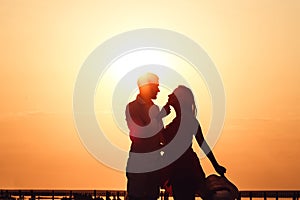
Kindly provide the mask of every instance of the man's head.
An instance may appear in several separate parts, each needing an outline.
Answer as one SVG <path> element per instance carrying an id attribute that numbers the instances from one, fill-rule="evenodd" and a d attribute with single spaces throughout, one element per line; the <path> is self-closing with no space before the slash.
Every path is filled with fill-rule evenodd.
<path id="1" fill-rule="evenodd" d="M 156 99 L 157 97 L 157 93 L 160 91 L 158 87 L 159 85 L 159 80 L 158 76 L 152 73 L 147 73 L 139 77 L 137 82 L 140 92 L 140 93 L 144 98 L 151 99 Z"/>

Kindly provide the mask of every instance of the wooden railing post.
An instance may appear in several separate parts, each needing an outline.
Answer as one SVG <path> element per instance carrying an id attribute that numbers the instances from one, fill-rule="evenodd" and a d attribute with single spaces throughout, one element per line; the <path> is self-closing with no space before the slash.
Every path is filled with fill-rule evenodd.
<path id="1" fill-rule="evenodd" d="M 298 198 L 296 192 L 294 192 L 293 195 L 293 200 L 297 200 Z"/>
<path id="2" fill-rule="evenodd" d="M 120 193 L 121 192 L 117 191 L 117 200 L 121 200 L 120 197 Z M 124 196 L 124 198 L 125 198 L 125 197 Z"/>
<path id="3" fill-rule="evenodd" d="M 31 191 L 31 200 L 35 200 L 35 195 L 32 189 Z"/>
<path id="4" fill-rule="evenodd" d="M 164 194 L 164 200 L 168 200 L 169 198 L 169 193 L 165 191 Z"/>
<path id="5" fill-rule="evenodd" d="M 110 200 L 110 192 L 108 191 L 106 191 L 106 200 Z"/>
<path id="6" fill-rule="evenodd" d="M 52 191 L 52 200 L 56 199 L 55 198 L 55 193 L 53 189 Z"/>
<path id="7" fill-rule="evenodd" d="M 95 200 L 97 196 L 97 194 L 96 189 L 95 191 L 94 189 L 94 193 L 93 196 Z"/>

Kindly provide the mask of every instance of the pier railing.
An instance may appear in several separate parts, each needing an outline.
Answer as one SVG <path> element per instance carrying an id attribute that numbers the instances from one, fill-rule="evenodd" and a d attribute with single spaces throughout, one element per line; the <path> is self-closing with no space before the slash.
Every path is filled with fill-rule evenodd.
<path id="1" fill-rule="evenodd" d="M 52 200 L 124 200 L 126 196 L 126 191 L 122 190 L 10 190 L 2 189 L 0 192 L 0 200 L 41 200 L 45 199 Z M 239 191 L 239 199 L 250 199 L 248 200 L 257 199 L 277 199 L 275 200 L 282 199 L 286 199 L 299 200 L 300 194 L 300 190 L 296 191 L 281 191 Z M 173 198 L 163 191 L 161 191 L 159 200 L 165 200 Z"/>

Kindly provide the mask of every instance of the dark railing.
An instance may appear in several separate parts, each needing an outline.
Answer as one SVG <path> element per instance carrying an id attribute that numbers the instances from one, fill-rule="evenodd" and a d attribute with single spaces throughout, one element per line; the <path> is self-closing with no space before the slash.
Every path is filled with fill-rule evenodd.
<path id="1" fill-rule="evenodd" d="M 287 198 L 295 200 L 298 200 L 300 196 L 300 191 L 241 191 L 240 193 L 240 197 L 238 198 L 247 198 L 251 200 L 251 199 L 256 198 L 261 198 L 265 199 L 272 198 L 274 199 L 275 198 L 276 200 L 282 198 Z"/>
<path id="2" fill-rule="evenodd" d="M 53 200 L 124 200 L 126 196 L 126 191 L 122 190 L 8 190 L 2 189 L 0 192 L 0 200 L 40 200 L 44 199 Z M 300 190 L 298 191 L 239 191 L 239 199 L 247 199 L 251 200 L 255 198 L 266 199 L 270 198 L 275 199 L 282 199 L 282 198 L 295 200 L 299 200 L 300 194 Z M 161 191 L 159 200 L 165 200 L 169 199 L 169 195 Z"/>

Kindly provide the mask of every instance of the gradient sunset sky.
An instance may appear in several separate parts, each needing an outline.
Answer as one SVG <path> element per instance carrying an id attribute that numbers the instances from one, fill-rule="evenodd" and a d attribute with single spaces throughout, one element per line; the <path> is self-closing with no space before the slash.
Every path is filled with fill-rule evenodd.
<path id="1" fill-rule="evenodd" d="M 183 1 L 133 0 L 91 1 L 1 0 L 0 5 L 0 54 L 0 89 L 1 93 L 0 108 L 0 189 L 24 188 L 49 189 L 126 189 L 126 180 L 125 173 L 114 170 L 100 163 L 85 149 L 81 142 L 75 127 L 72 108 L 74 84 L 82 64 L 96 47 L 113 36 L 128 31 L 141 28 L 158 28 L 172 30 L 185 35 L 199 44 L 214 62 L 222 78 L 226 95 L 226 117 L 222 134 L 213 150 L 219 162 L 227 168 L 227 177 L 237 185 L 240 190 L 287 189 L 300 189 L 300 77 L 300 0 L 258 0 L 205 1 L 199 0 Z M 204 101 L 199 100 L 200 119 L 204 132 L 208 129 L 210 114 Z M 207 175 L 214 172 L 210 164 L 206 159 L 201 159 L 202 165 Z M 127 142 L 119 143 L 128 149 L 129 137 Z"/>

